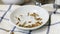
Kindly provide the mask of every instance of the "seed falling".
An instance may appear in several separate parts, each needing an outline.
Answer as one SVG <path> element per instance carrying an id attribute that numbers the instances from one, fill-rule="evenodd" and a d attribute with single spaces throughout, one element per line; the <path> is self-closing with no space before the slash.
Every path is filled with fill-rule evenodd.
<path id="1" fill-rule="evenodd" d="M 18 19 L 20 21 L 21 21 L 19 17 Z"/>
<path id="2" fill-rule="evenodd" d="M 21 21 L 20 18 L 16 17 L 14 18 L 19 19 L 17 20 Z"/>
<path id="3" fill-rule="evenodd" d="M 18 22 L 15 24 L 18 25 L 20 23 Z"/>

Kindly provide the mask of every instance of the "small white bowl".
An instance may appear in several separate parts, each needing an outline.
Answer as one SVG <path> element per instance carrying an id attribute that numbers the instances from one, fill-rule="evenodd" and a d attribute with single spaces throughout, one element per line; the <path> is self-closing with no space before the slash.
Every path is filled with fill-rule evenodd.
<path id="1" fill-rule="evenodd" d="M 49 18 L 49 16 L 48 11 L 47 11 L 44 9 L 40 7 L 32 5 L 24 5 L 26 6 L 22 6 L 17 9 L 10 14 L 10 19 L 13 25 L 20 29 L 27 30 L 33 30 L 41 27 L 45 24 L 46 24 Z M 41 18 L 42 16 L 42 21 L 43 23 L 39 26 L 31 28 L 28 28 L 20 27 L 16 25 L 14 24 L 16 24 L 14 19 L 14 15 L 18 15 L 17 16 L 21 13 L 22 13 L 26 12 L 24 13 L 31 12 L 35 12 L 39 14 L 40 16 Z"/>

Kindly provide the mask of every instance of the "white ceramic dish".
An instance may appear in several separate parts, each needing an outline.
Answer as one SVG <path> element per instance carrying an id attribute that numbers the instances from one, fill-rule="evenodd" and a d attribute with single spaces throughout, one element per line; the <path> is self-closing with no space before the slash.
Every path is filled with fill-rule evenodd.
<path id="1" fill-rule="evenodd" d="M 47 20 L 48 22 L 49 16 L 48 11 L 47 11 L 44 9 L 40 7 L 32 5 L 24 5 L 26 6 L 22 6 L 17 9 L 10 14 L 10 19 L 13 25 L 20 29 L 27 30 L 33 30 L 39 28 L 45 24 L 46 24 Z M 16 24 L 16 20 L 14 18 L 14 14 L 16 16 L 20 16 L 18 15 L 23 13 L 24 14 L 28 13 L 26 12 L 34 12 L 38 14 L 40 14 L 38 15 L 42 18 L 42 22 L 44 22 L 39 26 L 31 28 L 28 28 L 20 27 L 16 25 L 14 24 Z M 27 19 L 28 19 L 28 18 L 27 17 Z M 26 20 L 26 19 L 25 18 L 25 20 Z"/>

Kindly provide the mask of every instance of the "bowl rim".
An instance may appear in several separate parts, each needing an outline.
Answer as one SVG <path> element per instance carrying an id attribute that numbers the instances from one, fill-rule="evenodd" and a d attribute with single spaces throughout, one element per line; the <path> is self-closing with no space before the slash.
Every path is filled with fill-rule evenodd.
<path id="1" fill-rule="evenodd" d="M 11 24 L 15 26 L 19 29 L 26 30 L 33 30 L 37 29 L 41 27 L 47 23 L 49 18 L 49 14 L 48 11 L 43 8 L 42 9 L 46 11 L 48 15 L 47 20 L 45 23 L 39 26 L 31 28 L 27 28 L 21 27 L 18 26 L 13 23 L 12 23 L 11 19 L 11 15 L 14 11 L 15 13 L 15 10 L 10 14 L 10 20 Z M 38 7 L 41 8 L 41 7 L 33 5 L 25 5 L 20 7 L 25 7 L 27 6 L 32 7 L 30 6 L 34 7 Z M 19 8 L 15 9 L 17 10 L 20 8 L 19 6 Z"/>

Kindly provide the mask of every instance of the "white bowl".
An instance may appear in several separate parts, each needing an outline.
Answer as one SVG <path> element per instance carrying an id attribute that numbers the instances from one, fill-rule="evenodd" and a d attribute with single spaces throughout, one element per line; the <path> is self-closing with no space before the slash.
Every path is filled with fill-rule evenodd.
<path id="1" fill-rule="evenodd" d="M 40 7 L 32 5 L 24 5 L 26 6 L 22 6 L 17 9 L 11 13 L 10 18 L 11 21 L 13 25 L 20 29 L 27 30 L 33 30 L 41 27 L 45 24 L 46 24 L 49 18 L 49 16 L 48 11 L 47 11 L 44 9 Z M 41 25 L 36 27 L 30 28 L 18 27 L 20 26 L 15 25 L 16 23 L 15 24 L 16 20 L 14 20 L 14 15 L 18 16 L 18 15 L 22 13 L 26 14 L 28 12 L 33 12 L 38 13 L 41 18 L 42 18 L 42 22 L 43 22 Z M 27 19 L 28 19 L 28 18 L 27 17 Z"/>

